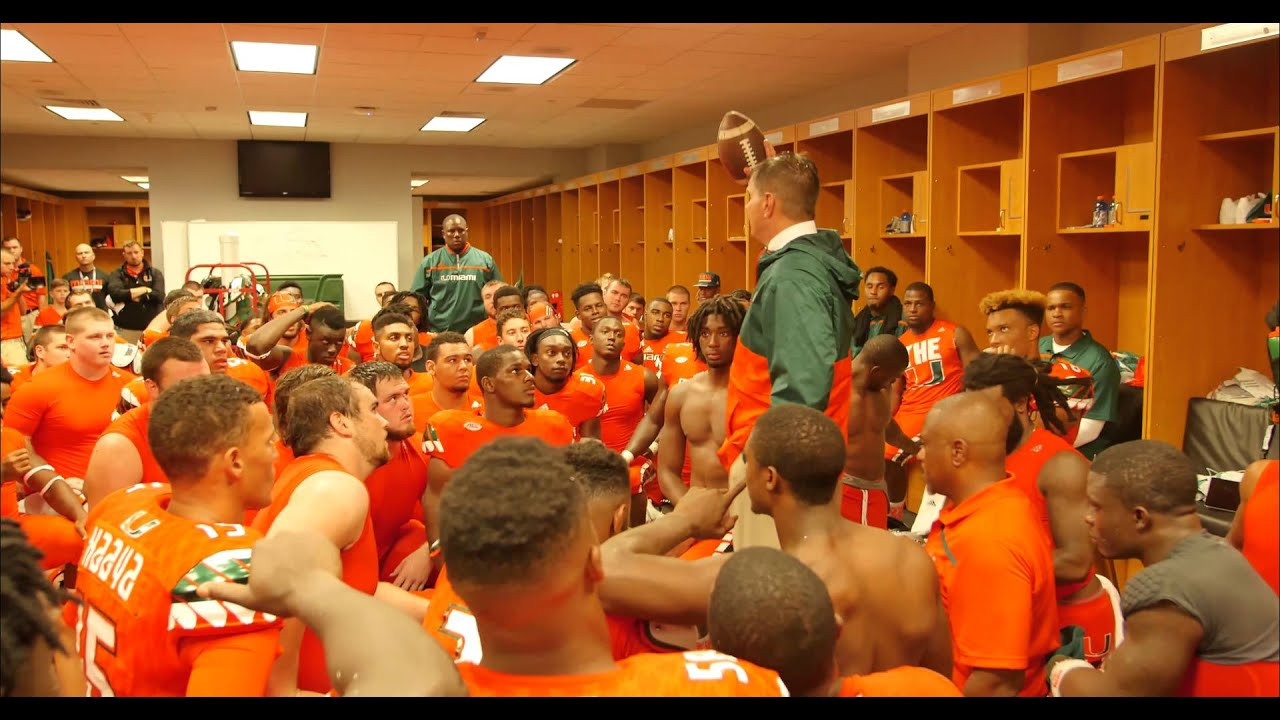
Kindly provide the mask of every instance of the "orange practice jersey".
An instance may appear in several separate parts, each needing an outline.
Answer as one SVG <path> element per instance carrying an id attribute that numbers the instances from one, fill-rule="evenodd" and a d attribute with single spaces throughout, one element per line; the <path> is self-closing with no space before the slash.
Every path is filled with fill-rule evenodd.
<path id="1" fill-rule="evenodd" d="M 905 666 L 885 671 L 843 678 L 838 695 L 842 697 L 960 697 L 964 694 L 947 678 L 931 670 L 919 667 Z"/>
<path id="2" fill-rule="evenodd" d="M 95 381 L 88 381 L 75 372 L 69 362 L 41 372 L 24 386 L 22 392 L 13 396 L 5 412 L 4 423 L 31 439 L 34 450 L 65 477 L 83 477 L 97 439 L 111 422 L 122 388 L 132 376 L 112 367 L 105 376 Z"/>
<path id="3" fill-rule="evenodd" d="M 657 376 L 661 376 L 663 355 L 669 344 L 683 342 L 683 334 L 673 333 L 668 334 L 656 340 L 641 336 L 641 351 L 643 355 L 643 365 Z"/>
<path id="4" fill-rule="evenodd" d="M 79 564 L 77 588 L 83 598 L 76 624 L 76 642 L 91 696 L 263 695 L 277 651 L 280 622 L 274 617 L 230 603 L 197 597 L 196 587 L 203 582 L 249 582 L 253 544 L 261 534 L 238 524 L 200 524 L 167 512 L 171 491 L 165 484 L 145 484 L 114 492 L 92 509 L 87 522 L 88 539 Z"/>
<path id="5" fill-rule="evenodd" d="M 258 512 L 252 525 L 263 534 L 267 534 L 275 519 L 287 505 L 292 494 L 306 479 L 317 473 L 328 471 L 346 472 L 342 465 L 329 455 L 313 454 L 295 458 L 278 477 L 273 488 L 270 506 Z M 343 582 L 352 588 L 370 595 L 375 592 L 379 578 L 377 548 L 370 515 L 366 513 L 363 528 L 357 540 L 341 552 Z M 322 645 L 313 631 L 307 630 L 302 641 L 297 680 L 300 689 L 324 693 L 329 691 L 330 687 Z"/>
<path id="6" fill-rule="evenodd" d="M 1244 534 L 1243 555 L 1270 586 L 1274 592 L 1280 593 L 1280 513 L 1280 462 L 1272 460 L 1267 462 L 1246 505 L 1238 511 L 1243 512 Z"/>
<path id="7" fill-rule="evenodd" d="M 601 438 L 603 443 L 611 449 L 620 452 L 626 448 L 638 424 L 644 415 L 646 402 L 645 381 L 645 368 L 622 360 L 617 372 L 611 375 L 594 375 L 604 386 L 607 406 L 601 418 Z M 594 374 L 589 365 L 586 371 Z"/>
<path id="8" fill-rule="evenodd" d="M 280 377 L 291 370 L 308 364 L 306 348 L 293 349 L 288 358 L 276 372 L 276 376 Z M 355 364 L 344 353 L 340 352 L 329 366 L 339 375 L 345 375 Z"/>
<path id="9" fill-rule="evenodd" d="M 560 391 L 552 394 L 545 394 L 535 388 L 535 407 L 556 412 L 566 418 L 576 431 L 581 424 L 604 414 L 606 407 L 607 396 L 604 384 L 587 370 L 572 372 L 569 379 Z"/>
<path id="10" fill-rule="evenodd" d="M 1045 498 L 1038 485 L 1039 476 L 1044 465 L 1055 455 L 1060 452 L 1069 452 L 1080 455 L 1075 449 L 1061 437 L 1043 428 L 1036 428 L 1022 446 L 1006 457 L 1006 471 L 1012 475 L 1013 483 L 1022 490 L 1032 504 L 1034 515 L 1051 538 L 1049 514 Z"/>
<path id="11" fill-rule="evenodd" d="M 15 393 L 32 378 L 31 372 L 34 367 L 34 363 L 28 363 L 20 366 L 12 366 L 8 367 L 11 377 L 10 387 L 11 395 Z"/>
<path id="12" fill-rule="evenodd" d="M 499 338 L 497 333 L 496 320 L 493 318 L 487 318 L 473 326 L 470 330 L 472 334 L 472 343 L 473 347 L 479 347 L 482 352 L 495 348 L 499 343 Z"/>
<path id="13" fill-rule="evenodd" d="M 429 458 L 438 458 L 451 468 L 457 469 L 476 451 L 498 437 L 511 436 L 536 437 L 553 446 L 565 446 L 574 441 L 574 430 L 563 416 L 551 410 L 526 410 L 524 422 L 514 427 L 508 428 L 497 425 L 482 416 L 467 411 L 445 410 L 437 413 L 428 421 L 423 441 L 423 452 Z"/>
<path id="14" fill-rule="evenodd" d="M 355 326 L 348 337 L 347 344 L 350 349 L 354 349 L 360 355 L 360 362 L 369 362 L 374 358 L 375 350 L 374 336 L 371 320 L 361 320 Z"/>
<path id="15" fill-rule="evenodd" d="M 423 520 L 421 498 L 427 485 L 427 473 L 426 462 L 419 448 L 419 441 L 417 436 L 395 443 L 389 462 L 374 471 L 366 480 L 366 487 L 369 493 L 370 513 L 380 563 L 392 549 L 401 527 L 411 519 Z"/>
<path id="16" fill-rule="evenodd" d="M 571 336 L 577 348 L 577 357 L 575 370 L 583 369 L 595 353 L 589 336 L 580 326 L 571 330 Z M 623 361 L 629 361 L 641 350 L 641 340 L 640 333 L 634 325 L 624 323 L 624 346 L 621 355 Z"/>
<path id="17" fill-rule="evenodd" d="M 664 349 L 661 365 L 662 370 L 660 377 L 669 389 L 682 382 L 691 379 L 699 373 L 708 369 L 705 363 L 697 359 L 692 343 L 682 342 L 671 342 Z"/>

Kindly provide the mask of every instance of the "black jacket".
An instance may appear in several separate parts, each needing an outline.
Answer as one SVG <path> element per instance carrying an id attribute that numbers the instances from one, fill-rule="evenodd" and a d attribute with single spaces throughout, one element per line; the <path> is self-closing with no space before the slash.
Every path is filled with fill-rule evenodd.
<path id="1" fill-rule="evenodd" d="M 116 326 L 123 329 L 140 331 L 146 329 L 148 324 L 163 308 L 163 301 L 165 294 L 164 278 L 161 272 L 153 267 L 144 258 L 142 272 L 136 277 L 128 273 L 123 264 L 107 277 L 106 293 L 117 305 L 124 304 L 116 313 L 114 320 Z M 130 290 L 139 287 L 150 287 L 153 292 L 136 300 L 131 297 Z"/>

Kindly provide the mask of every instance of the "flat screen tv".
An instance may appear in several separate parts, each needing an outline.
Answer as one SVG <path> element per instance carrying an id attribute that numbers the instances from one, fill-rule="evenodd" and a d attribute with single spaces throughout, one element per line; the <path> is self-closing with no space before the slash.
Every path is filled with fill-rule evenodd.
<path id="1" fill-rule="evenodd" d="M 239 196 L 244 197 L 285 198 L 329 198 L 331 194 L 330 173 L 330 144 L 322 142 L 243 140 L 238 142 L 238 166 Z"/>

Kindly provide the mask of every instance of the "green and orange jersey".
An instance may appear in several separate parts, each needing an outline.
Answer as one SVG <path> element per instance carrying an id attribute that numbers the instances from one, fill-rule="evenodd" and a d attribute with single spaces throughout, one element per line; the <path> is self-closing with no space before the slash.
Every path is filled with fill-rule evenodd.
<path id="1" fill-rule="evenodd" d="M 941 597 L 951 625 L 953 657 L 952 683 L 963 689 L 974 669 L 1025 671 L 1020 696 L 1044 696 L 1047 692 L 1044 669 L 1048 654 L 1059 647 L 1059 628 L 1051 538 L 1034 511 L 1030 500 L 1010 475 L 993 483 L 958 504 L 947 502 L 928 536 L 926 547 L 938 573 Z"/>
<path id="2" fill-rule="evenodd" d="M 943 320 L 936 320 L 922 333 L 909 329 L 899 337 L 908 352 L 908 365 L 904 375 L 903 394 L 895 416 L 926 415 L 936 402 L 964 390 L 962 384 L 964 368 L 955 340 L 957 325 Z"/>
<path id="3" fill-rule="evenodd" d="M 823 411 L 843 430 L 847 429 L 852 377 L 851 348 L 853 326 L 852 301 L 857 298 L 860 273 L 833 230 L 822 230 L 793 239 L 775 252 L 763 252 L 757 265 L 759 284 L 744 320 L 730 372 L 727 400 L 727 437 L 718 454 L 727 468 L 743 451 L 755 420 L 774 404 L 795 403 Z"/>
<path id="4" fill-rule="evenodd" d="M 643 365 L 657 376 L 661 375 L 664 352 L 669 344 L 686 342 L 684 333 L 679 333 L 670 332 L 659 339 L 650 339 L 641 335 L 641 350 L 643 357 Z"/>
<path id="5" fill-rule="evenodd" d="M 86 521 L 87 538 L 78 569 L 76 588 L 82 599 L 76 623 L 77 644 L 91 696 L 261 696 L 264 692 L 277 651 L 281 622 L 275 617 L 227 602 L 198 597 L 196 589 L 203 582 L 247 583 L 252 563 L 252 545 L 262 536 L 251 528 L 229 523 L 201 523 L 169 513 L 170 487 L 152 483 L 115 491 L 93 507 Z"/>

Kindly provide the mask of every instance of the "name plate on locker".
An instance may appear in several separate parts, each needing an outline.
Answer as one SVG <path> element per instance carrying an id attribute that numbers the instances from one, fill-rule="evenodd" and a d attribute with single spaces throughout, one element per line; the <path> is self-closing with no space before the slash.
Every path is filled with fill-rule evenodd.
<path id="1" fill-rule="evenodd" d="M 953 94 L 952 101 L 953 105 L 957 105 L 998 95 L 1001 90 L 1001 82 L 998 80 L 988 82 L 970 86 L 953 90 Z"/>
<path id="2" fill-rule="evenodd" d="M 1123 67 L 1124 55 L 1123 49 L 1116 50 L 1062 63 L 1057 66 L 1057 82 L 1063 82 L 1121 69 Z"/>
<path id="3" fill-rule="evenodd" d="M 905 100 L 900 102 L 872 109 L 871 114 L 872 123 L 903 117 L 909 115 L 911 105 L 910 100 Z"/>
<path id="4" fill-rule="evenodd" d="M 1280 23 L 1227 23 L 1202 30 L 1201 50 L 1207 50 L 1265 37 L 1274 36 L 1280 31 Z"/>
<path id="5" fill-rule="evenodd" d="M 782 143 L 784 135 L 782 131 L 777 131 L 764 136 L 766 142 L 775 145 Z"/>
<path id="6" fill-rule="evenodd" d="M 695 151 L 686 153 L 680 156 L 679 163 L 683 165 L 695 163 L 699 160 L 699 153 Z"/>
<path id="7" fill-rule="evenodd" d="M 839 118 L 835 117 L 826 120 L 810 123 L 809 128 L 809 132 L 810 136 L 815 136 L 833 132 L 839 130 Z"/>

